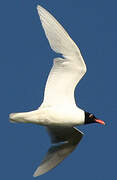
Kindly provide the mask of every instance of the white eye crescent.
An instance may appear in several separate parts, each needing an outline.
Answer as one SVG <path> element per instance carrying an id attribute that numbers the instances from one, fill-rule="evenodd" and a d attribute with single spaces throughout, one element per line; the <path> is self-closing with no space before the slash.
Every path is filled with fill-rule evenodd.
<path id="1" fill-rule="evenodd" d="M 90 114 L 89 117 L 91 118 L 95 115 L 92 114 Z"/>

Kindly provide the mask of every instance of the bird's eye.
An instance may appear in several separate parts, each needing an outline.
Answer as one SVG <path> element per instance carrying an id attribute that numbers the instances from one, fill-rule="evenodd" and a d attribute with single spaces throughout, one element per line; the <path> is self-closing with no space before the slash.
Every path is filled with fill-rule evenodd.
<path id="1" fill-rule="evenodd" d="M 90 118 L 94 118 L 92 117 L 95 115 L 91 114 L 89 116 Z"/>

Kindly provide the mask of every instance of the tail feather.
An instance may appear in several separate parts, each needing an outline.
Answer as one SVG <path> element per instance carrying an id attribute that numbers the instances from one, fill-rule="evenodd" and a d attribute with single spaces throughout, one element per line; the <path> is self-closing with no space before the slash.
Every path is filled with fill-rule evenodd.
<path id="1" fill-rule="evenodd" d="M 10 121 L 12 122 L 27 123 L 39 123 L 38 116 L 38 110 L 34 110 L 34 111 L 27 112 L 15 113 L 11 113 L 9 116 Z M 37 112 L 37 116 L 36 114 Z"/>

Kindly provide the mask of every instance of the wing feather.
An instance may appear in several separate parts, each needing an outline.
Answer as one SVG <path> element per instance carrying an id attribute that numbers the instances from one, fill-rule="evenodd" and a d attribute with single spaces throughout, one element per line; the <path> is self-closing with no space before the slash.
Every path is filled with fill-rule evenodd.
<path id="1" fill-rule="evenodd" d="M 63 55 L 64 59 L 60 58 L 55 58 L 53 66 L 48 78 L 45 90 L 44 97 L 44 104 L 49 105 L 65 103 L 75 104 L 74 97 L 74 90 L 77 84 L 86 72 L 86 66 L 82 57 L 79 49 L 77 46 L 64 29 L 52 15 L 42 7 L 40 6 L 37 7 L 41 22 L 45 32 L 47 38 L 49 42 L 51 47 L 54 51 Z"/>
<path id="2" fill-rule="evenodd" d="M 49 136 L 50 134 L 51 142 L 55 144 L 51 146 L 48 151 L 40 165 L 37 169 L 34 174 L 35 177 L 43 174 L 49 171 L 54 168 L 59 164 L 75 149 L 82 138 L 83 137 L 83 133 L 76 128 L 72 127 L 73 128 L 59 127 L 48 127 L 47 129 Z"/>

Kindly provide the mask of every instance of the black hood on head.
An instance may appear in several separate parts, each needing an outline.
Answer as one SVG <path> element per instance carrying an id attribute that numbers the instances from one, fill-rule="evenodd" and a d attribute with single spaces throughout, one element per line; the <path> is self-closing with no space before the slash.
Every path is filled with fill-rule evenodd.
<path id="1" fill-rule="evenodd" d="M 95 123 L 95 121 L 96 117 L 92 114 L 88 112 L 85 111 L 85 124 Z"/>

